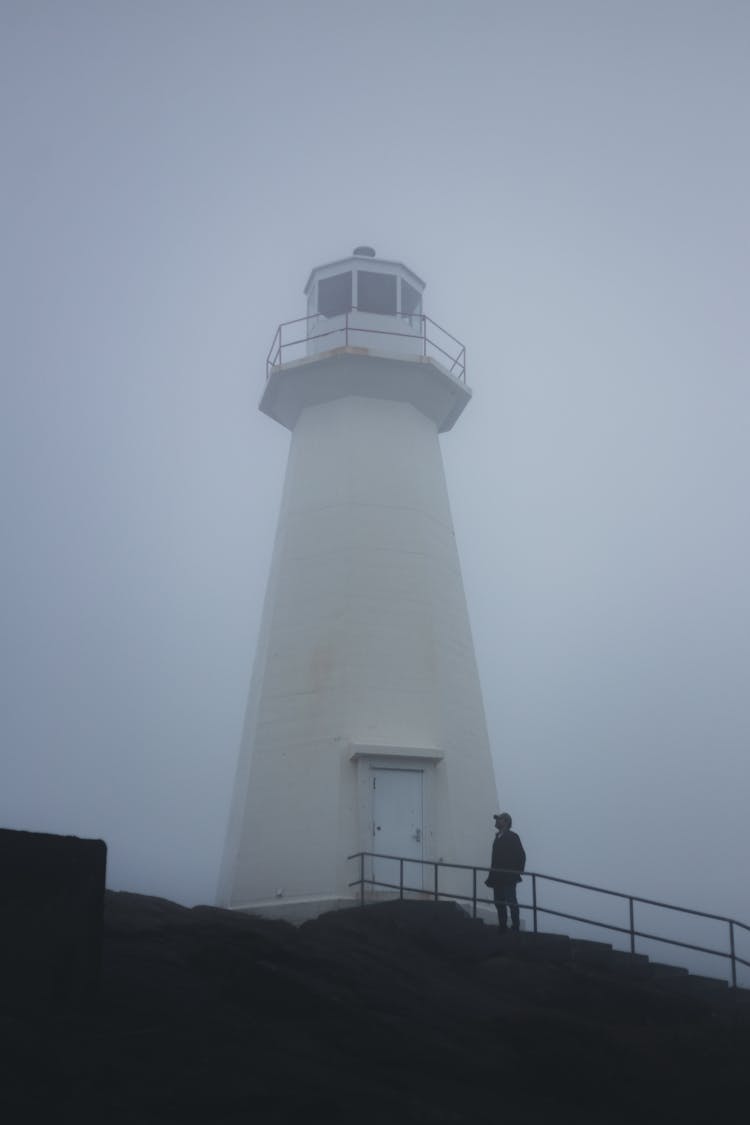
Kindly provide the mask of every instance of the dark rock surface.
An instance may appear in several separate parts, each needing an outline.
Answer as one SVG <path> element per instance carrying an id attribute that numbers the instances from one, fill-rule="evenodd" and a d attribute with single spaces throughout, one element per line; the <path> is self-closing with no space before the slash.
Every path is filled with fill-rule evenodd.
<path id="1" fill-rule="evenodd" d="M 720 987 L 687 986 L 667 970 L 653 972 L 644 960 L 609 959 L 598 949 L 546 935 L 501 936 L 449 903 L 397 902 L 338 912 L 297 928 L 209 907 L 185 908 L 164 900 L 109 892 L 105 897 L 103 970 L 100 997 L 90 1006 L 19 1012 L 0 1005 L 3 1071 L 0 1098 L 8 1122 L 189 1123 L 390 1122 L 414 1125 L 467 1122 L 679 1122 L 743 1120 L 748 1094 L 750 1019 L 742 996 Z"/>

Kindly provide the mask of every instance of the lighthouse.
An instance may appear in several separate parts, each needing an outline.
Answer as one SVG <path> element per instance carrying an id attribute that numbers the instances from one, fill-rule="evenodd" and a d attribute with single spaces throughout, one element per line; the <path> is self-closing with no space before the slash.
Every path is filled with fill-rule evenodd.
<path id="1" fill-rule="evenodd" d="M 220 905 L 298 920 L 359 899 L 351 885 L 362 869 L 347 857 L 366 851 L 365 877 L 376 883 L 399 883 L 399 856 L 411 894 L 432 888 L 433 873 L 420 859 L 471 865 L 486 863 L 497 796 L 482 699 L 438 436 L 451 430 L 470 400 L 463 345 L 423 313 L 423 280 L 401 262 L 378 258 L 370 247 L 360 246 L 348 257 L 312 269 L 306 286 L 307 314 L 279 326 L 269 354 L 260 410 L 292 433 L 289 456 L 233 792 L 218 894 Z M 442 872 L 440 890 L 471 894 L 471 872 Z"/>

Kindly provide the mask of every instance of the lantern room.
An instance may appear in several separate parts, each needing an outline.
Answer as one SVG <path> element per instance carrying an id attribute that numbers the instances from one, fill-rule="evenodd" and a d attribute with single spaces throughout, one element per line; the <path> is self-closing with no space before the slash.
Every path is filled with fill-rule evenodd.
<path id="1" fill-rule="evenodd" d="M 305 287 L 308 315 L 279 324 L 266 361 L 266 383 L 259 409 L 292 430 L 305 408 L 351 395 L 410 402 L 435 422 L 440 432 L 450 429 L 471 397 L 465 378 L 465 350 L 462 343 L 422 312 L 423 280 L 400 262 L 377 259 L 371 247 L 358 246 L 350 257 L 313 268 Z"/>
<path id="2" fill-rule="evenodd" d="M 313 269 L 306 285 L 308 354 L 318 353 L 342 345 L 379 350 L 385 352 L 412 355 L 419 354 L 423 345 L 422 297 L 425 282 L 400 262 L 378 259 L 370 246 L 358 246 L 351 256 Z"/>

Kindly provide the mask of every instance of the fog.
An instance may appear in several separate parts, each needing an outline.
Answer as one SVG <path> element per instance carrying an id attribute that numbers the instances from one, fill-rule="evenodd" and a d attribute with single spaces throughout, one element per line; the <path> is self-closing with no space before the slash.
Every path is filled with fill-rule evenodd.
<path id="1" fill-rule="evenodd" d="M 302 289 L 312 266 L 344 256 L 363 241 L 426 278 L 425 311 L 465 343 L 473 402 L 442 444 L 502 806 L 511 811 L 534 870 L 750 920 L 746 891 L 750 627 L 748 381 L 750 8 L 733 0 L 367 3 L 1 0 L 0 13 L 2 136 L 2 567 L 0 825 L 106 839 L 109 886 L 191 902 L 213 901 L 289 439 L 286 431 L 256 411 L 276 324 L 305 313 Z"/>

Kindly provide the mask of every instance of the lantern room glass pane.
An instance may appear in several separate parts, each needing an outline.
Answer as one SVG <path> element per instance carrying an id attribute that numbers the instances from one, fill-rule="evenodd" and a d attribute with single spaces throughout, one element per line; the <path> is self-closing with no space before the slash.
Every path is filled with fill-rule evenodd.
<path id="1" fill-rule="evenodd" d="M 348 312 L 352 306 L 352 272 L 348 272 L 321 279 L 318 283 L 318 313 L 326 317 L 331 317 Z"/>
<path id="2" fill-rule="evenodd" d="M 421 313 L 421 295 L 418 290 L 403 279 L 401 281 L 401 315 L 408 316 Z"/>
<path id="3" fill-rule="evenodd" d="M 385 315 L 396 315 L 397 309 L 397 276 L 390 274 L 386 274 L 370 271 L 358 270 L 358 287 L 357 306 L 360 310 Z"/>

